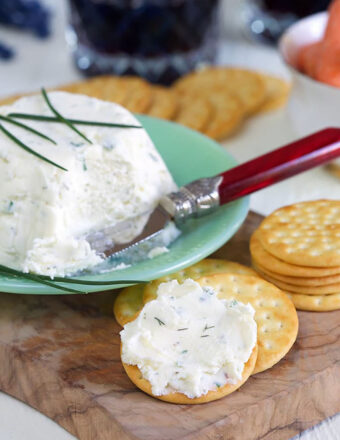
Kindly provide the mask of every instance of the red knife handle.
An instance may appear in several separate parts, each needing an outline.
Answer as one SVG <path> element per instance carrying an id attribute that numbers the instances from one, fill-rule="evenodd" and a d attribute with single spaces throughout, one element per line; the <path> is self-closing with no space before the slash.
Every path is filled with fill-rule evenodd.
<path id="1" fill-rule="evenodd" d="M 222 205 L 231 201 L 247 195 L 302 172 L 336 158 L 340 155 L 340 128 L 328 128 L 277 149 L 238 166 L 220 174 L 223 179 L 218 188 L 220 203 Z"/>

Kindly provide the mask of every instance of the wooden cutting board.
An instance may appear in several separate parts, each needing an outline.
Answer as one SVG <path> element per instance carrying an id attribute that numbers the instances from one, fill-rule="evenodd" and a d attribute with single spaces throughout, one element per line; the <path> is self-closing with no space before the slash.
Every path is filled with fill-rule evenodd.
<path id="1" fill-rule="evenodd" d="M 45 414 L 81 440 L 128 440 L 137 439 L 158 440 L 287 439 L 340 410 L 340 311 L 325 313 L 299 312 L 300 326 L 298 339 L 293 348 L 283 360 L 270 370 L 251 377 L 240 390 L 221 400 L 202 405 L 190 406 L 168 404 L 152 398 L 137 390 L 124 373 L 119 356 L 119 327 L 113 319 L 112 310 L 115 292 L 72 296 L 40 296 L 0 294 L 0 389 L 25 402 Z M 250 234 L 257 226 L 262 218 L 252 212 L 237 235 L 226 245 L 217 252 L 215 256 L 249 264 L 248 242 Z"/>

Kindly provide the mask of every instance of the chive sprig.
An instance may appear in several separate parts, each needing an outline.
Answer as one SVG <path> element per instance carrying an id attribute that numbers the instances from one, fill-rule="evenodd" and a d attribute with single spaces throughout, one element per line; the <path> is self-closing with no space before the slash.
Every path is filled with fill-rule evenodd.
<path id="1" fill-rule="evenodd" d="M 52 143 L 56 145 L 57 143 L 52 139 L 48 136 L 42 133 L 27 125 L 20 122 L 14 120 L 7 116 L 0 115 L 0 120 L 4 121 L 10 124 L 15 125 L 28 131 Z"/>
<path id="2" fill-rule="evenodd" d="M 61 115 L 59 111 L 52 104 L 44 88 L 42 88 L 41 92 L 44 99 L 50 110 L 54 113 L 55 117 L 25 113 L 11 113 L 6 116 L 0 114 L 0 120 L 4 121 L 10 124 L 15 125 L 32 133 L 56 145 L 56 142 L 48 136 L 29 126 L 15 120 L 16 119 L 22 119 L 65 124 L 90 144 L 92 144 L 92 141 L 86 137 L 83 133 L 76 128 L 74 124 L 95 126 L 115 128 L 142 128 L 142 126 L 95 121 L 91 121 L 74 119 L 68 119 Z M 0 130 L 9 138 L 19 146 L 28 152 L 42 160 L 64 171 L 68 171 L 67 169 L 44 156 L 29 147 L 11 132 L 8 130 L 0 123 Z"/>
<path id="3" fill-rule="evenodd" d="M 41 91 L 44 99 L 46 103 L 49 108 L 60 121 L 67 125 L 67 126 L 90 144 L 93 142 L 89 139 L 80 131 L 68 120 L 63 117 L 55 108 L 52 104 L 44 88 L 43 87 Z"/>
<path id="4" fill-rule="evenodd" d="M 144 128 L 140 125 L 136 125 L 122 124 L 106 122 L 87 120 L 76 119 L 68 118 L 64 118 L 72 124 L 81 125 L 96 126 L 100 127 L 117 128 L 126 128 L 139 129 Z M 32 120 L 50 123 L 64 123 L 56 117 L 50 116 L 40 115 L 28 113 L 18 113 L 14 112 L 9 114 L 8 113 L 8 117 L 16 119 Z"/>
<path id="5" fill-rule="evenodd" d="M 140 284 L 145 283 L 148 281 L 132 280 L 122 280 L 100 281 L 83 280 L 81 279 L 66 277 L 56 277 L 52 278 L 47 276 L 29 273 L 25 273 L 9 267 L 0 264 L 0 274 L 8 277 L 21 278 L 26 279 L 55 288 L 56 289 L 72 293 L 78 293 L 82 294 L 87 292 L 82 291 L 67 287 L 62 286 L 56 283 L 62 282 L 65 283 L 82 285 L 93 286 L 105 286 L 123 284 Z"/>
<path id="6" fill-rule="evenodd" d="M 64 171 L 68 171 L 67 169 L 60 165 L 47 158 L 39 153 L 32 149 L 24 143 L 12 133 L 8 130 L 1 124 L 0 125 L 0 129 L 6 136 L 23 149 L 31 154 L 48 163 L 51 164 Z"/>

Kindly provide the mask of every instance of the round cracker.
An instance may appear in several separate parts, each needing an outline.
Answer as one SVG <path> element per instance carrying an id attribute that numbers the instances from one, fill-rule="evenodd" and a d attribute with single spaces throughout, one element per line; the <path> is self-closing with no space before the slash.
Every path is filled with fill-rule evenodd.
<path id="1" fill-rule="evenodd" d="M 153 395 L 150 383 L 148 380 L 144 379 L 138 367 L 134 365 L 129 365 L 122 362 L 125 371 L 130 379 L 140 390 L 160 400 L 177 404 L 197 404 L 206 403 L 223 398 L 224 397 L 241 387 L 253 372 L 257 356 L 257 346 L 255 346 L 249 359 L 245 365 L 242 375 L 242 379 L 235 384 L 228 384 L 215 390 L 210 391 L 206 394 L 197 398 L 190 398 L 183 394 L 178 392 L 157 396 Z"/>
<path id="2" fill-rule="evenodd" d="M 143 293 L 145 285 L 143 284 L 136 285 L 130 286 L 120 291 L 115 301 L 113 310 L 115 318 L 119 325 L 123 326 L 127 323 L 134 320 L 138 315 L 140 311 L 143 307 Z"/>
<path id="3" fill-rule="evenodd" d="M 127 96 L 122 105 L 127 109 L 132 112 L 137 113 L 146 113 L 152 103 L 152 92 L 151 85 L 144 80 L 138 77 L 130 76 L 120 77 L 121 80 L 120 85 L 124 85 L 128 91 Z"/>
<path id="4" fill-rule="evenodd" d="M 120 77 L 106 75 L 104 76 L 100 76 L 77 82 L 58 87 L 58 90 L 65 91 L 70 93 L 74 93 L 81 94 L 91 97 L 117 103 L 122 105 L 127 96 L 128 91 L 126 85 L 121 84 L 121 80 Z"/>
<path id="5" fill-rule="evenodd" d="M 191 92 L 196 93 L 219 93 L 223 90 L 227 91 L 237 97 L 240 101 L 246 114 L 250 114 L 256 111 L 264 101 L 266 94 L 266 90 L 265 85 L 260 75 L 256 72 L 244 69 L 228 67 L 211 67 L 199 70 L 183 77 L 176 82 L 174 86 L 177 90 L 183 93 Z"/>
<path id="6" fill-rule="evenodd" d="M 301 293 L 311 295 L 320 295 L 334 293 L 340 293 L 340 284 L 333 284 L 321 286 L 303 286 L 290 284 L 276 279 L 264 273 L 259 269 L 257 268 L 258 273 L 265 279 L 278 287 L 283 290 L 296 293 Z"/>
<path id="7" fill-rule="evenodd" d="M 260 243 L 258 230 L 256 230 L 251 237 L 250 242 L 250 251 L 255 264 L 266 268 L 267 270 L 284 275 L 302 277 L 325 277 L 340 274 L 340 266 L 329 268 L 306 267 L 290 264 L 278 259 L 266 251 Z"/>
<path id="8" fill-rule="evenodd" d="M 120 104 L 132 112 L 142 113 L 147 111 L 151 104 L 152 98 L 151 86 L 144 80 L 140 78 L 132 76 L 125 76 L 121 77 L 108 75 L 103 75 L 86 80 L 59 87 L 58 90 L 66 91 L 72 93 L 77 93 Z"/>
<path id="9" fill-rule="evenodd" d="M 225 299 L 234 299 L 245 304 L 250 303 L 255 310 L 255 319 L 257 323 L 258 331 L 258 356 L 253 375 L 270 368 L 278 362 L 285 356 L 292 346 L 296 339 L 298 331 L 298 318 L 294 305 L 287 295 L 272 284 L 258 277 L 245 275 L 225 274 L 215 274 L 198 279 L 197 282 L 203 286 L 211 286 L 217 292 L 219 297 Z"/>
<path id="10" fill-rule="evenodd" d="M 340 310 L 340 293 L 331 294 L 325 295 L 313 295 L 299 294 L 290 292 L 286 292 L 291 299 L 295 306 L 299 310 L 307 311 L 324 312 L 331 311 Z"/>
<path id="11" fill-rule="evenodd" d="M 178 108 L 178 99 L 177 94 L 173 92 L 170 88 L 159 86 L 152 86 L 152 102 L 150 107 L 146 113 L 150 116 L 166 119 L 172 119 L 174 116 Z"/>
<path id="12" fill-rule="evenodd" d="M 159 285 L 172 280 L 176 280 L 181 283 L 186 279 L 189 278 L 196 280 L 204 276 L 219 273 L 231 273 L 255 276 L 257 276 L 256 271 L 246 266 L 231 261 L 216 259 L 205 259 L 189 267 L 175 273 L 170 274 L 155 280 L 146 285 L 144 288 L 143 298 L 144 304 L 156 298 Z"/>
<path id="13" fill-rule="evenodd" d="M 200 96 L 193 96 L 186 94 L 178 94 L 178 110 L 174 118 L 174 121 L 181 124 L 186 126 L 194 130 L 200 131 L 204 131 L 206 127 L 211 119 L 213 114 L 213 110 L 211 105 L 208 100 L 204 97 Z"/>
<path id="14" fill-rule="evenodd" d="M 259 264 L 255 263 L 254 262 L 253 266 L 255 270 L 259 272 L 260 275 L 263 274 L 267 275 L 272 278 L 279 281 L 297 286 L 314 286 L 314 287 L 318 286 L 322 286 L 335 284 L 340 283 L 340 275 L 336 275 L 327 277 L 316 277 L 312 278 L 298 277 L 291 277 L 278 274 L 270 271 L 265 268 Z"/>
<path id="15" fill-rule="evenodd" d="M 123 84 L 120 77 L 108 75 L 104 75 L 68 84 L 62 85 L 56 88 L 50 90 L 64 91 L 66 92 L 85 95 L 99 99 L 115 102 L 122 105 L 127 96 L 128 90 L 128 84 Z M 30 96 L 28 95 L 19 95 L 5 98 L 0 104 L 3 105 L 7 105 L 12 103 L 23 96 Z"/>
<path id="16" fill-rule="evenodd" d="M 243 106 L 238 98 L 227 91 L 222 90 L 218 93 L 212 93 L 207 97 L 213 109 L 213 115 L 203 132 L 210 137 L 217 140 L 221 140 L 234 132 L 240 125 L 244 118 Z"/>
<path id="17" fill-rule="evenodd" d="M 91 97 L 117 103 L 122 105 L 132 112 L 138 112 L 142 113 L 148 110 L 151 103 L 151 86 L 144 80 L 140 78 L 131 76 L 120 77 L 111 75 L 103 75 L 61 86 L 56 88 L 55 90 L 64 91 L 71 93 L 83 94 Z M 19 96 L 7 98 L 4 102 L 8 104 L 13 102 L 20 97 Z"/>
<path id="18" fill-rule="evenodd" d="M 263 220 L 258 230 L 259 239 L 263 247 L 270 253 L 280 259 L 289 263 L 299 265 L 317 267 L 332 267 L 340 265 L 340 201 L 332 200 L 320 200 L 316 201 L 304 202 L 280 208 Z"/>
<path id="19" fill-rule="evenodd" d="M 274 76 L 261 74 L 261 77 L 264 83 L 266 92 L 265 99 L 264 103 L 259 107 L 258 112 L 266 112 L 276 110 L 283 107 L 287 102 L 290 93 L 291 87 L 290 83 L 281 78 L 276 77 Z"/>

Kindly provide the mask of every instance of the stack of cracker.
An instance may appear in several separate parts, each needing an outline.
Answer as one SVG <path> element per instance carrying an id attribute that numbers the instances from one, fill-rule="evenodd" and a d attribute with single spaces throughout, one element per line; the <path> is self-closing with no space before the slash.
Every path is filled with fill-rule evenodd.
<path id="1" fill-rule="evenodd" d="M 102 76 L 59 87 L 58 90 L 82 94 L 120 104 L 132 112 L 145 114 L 156 117 L 171 120 L 203 133 L 215 139 L 224 139 L 238 129 L 247 118 L 255 113 L 271 111 L 281 107 L 286 103 L 291 86 L 285 81 L 279 78 L 244 69 L 221 67 L 211 67 L 184 76 L 171 87 L 165 87 L 153 85 L 138 77 L 126 76 L 122 77 L 114 76 Z M 0 105 L 10 104 L 21 96 L 15 96 L 1 100 Z"/>
<path id="2" fill-rule="evenodd" d="M 250 303 L 255 311 L 255 320 L 257 324 L 257 353 L 253 353 L 245 367 L 243 378 L 236 386 L 227 385 L 215 391 L 211 391 L 206 395 L 196 399 L 190 399 L 178 393 L 154 397 L 174 403 L 202 403 L 221 398 L 234 391 L 242 385 L 250 375 L 265 371 L 280 361 L 288 352 L 296 340 L 298 329 L 298 319 L 295 307 L 287 295 L 275 286 L 259 277 L 253 269 L 231 261 L 212 259 L 205 259 L 188 268 L 153 281 L 145 285 L 137 285 L 123 289 L 117 297 L 114 306 L 114 314 L 117 321 L 122 327 L 137 317 L 146 303 L 156 298 L 158 288 L 161 283 L 176 280 L 180 283 L 189 278 L 193 279 L 203 286 L 212 286 L 220 298 L 239 301 L 246 304 Z M 135 385 L 145 392 L 152 395 L 150 384 L 142 377 L 137 367 L 123 364 L 126 372 Z"/>
<path id="3" fill-rule="evenodd" d="M 340 309 L 340 201 L 332 200 L 320 200 L 300 203 L 279 209 L 267 217 L 253 234 L 250 244 L 250 250 L 254 267 L 261 276 L 289 294 L 297 309 L 313 311 L 330 311 Z"/>

